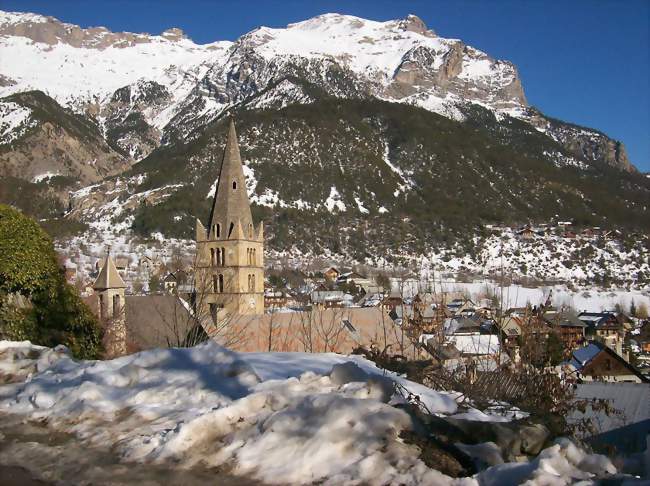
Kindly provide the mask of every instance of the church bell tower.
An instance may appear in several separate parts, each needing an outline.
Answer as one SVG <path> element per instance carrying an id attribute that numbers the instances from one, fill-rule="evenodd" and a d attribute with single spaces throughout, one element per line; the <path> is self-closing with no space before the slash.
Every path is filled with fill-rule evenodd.
<path id="1" fill-rule="evenodd" d="M 197 252 L 195 278 L 198 293 L 196 303 L 198 312 L 202 315 L 211 314 L 215 321 L 229 315 L 236 314 L 247 315 L 264 313 L 263 232 L 262 221 L 256 228 L 253 223 L 234 123 L 231 119 L 217 184 L 207 228 L 197 219 L 196 224 L 196 238 Z"/>

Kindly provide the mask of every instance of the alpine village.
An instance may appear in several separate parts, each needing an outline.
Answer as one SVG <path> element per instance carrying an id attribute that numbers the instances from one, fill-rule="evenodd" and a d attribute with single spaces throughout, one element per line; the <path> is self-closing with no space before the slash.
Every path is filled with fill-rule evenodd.
<path id="1" fill-rule="evenodd" d="M 598 131 L 551 118 L 527 102 L 516 67 L 457 40 L 441 37 L 416 16 L 381 22 L 348 15 L 324 14 L 281 28 L 260 27 L 234 40 L 197 44 L 176 27 L 156 36 L 83 27 L 35 13 L 0 12 L 0 483 L 10 485 L 127 484 L 528 485 L 647 484 L 650 479 L 650 178 L 629 161 L 623 144 Z"/>

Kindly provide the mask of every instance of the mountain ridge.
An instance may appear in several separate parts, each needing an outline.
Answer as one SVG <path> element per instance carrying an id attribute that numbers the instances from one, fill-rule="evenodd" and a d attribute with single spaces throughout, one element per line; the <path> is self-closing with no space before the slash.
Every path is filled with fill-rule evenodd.
<path id="1" fill-rule="evenodd" d="M 368 250 L 358 246 L 359 239 L 372 238 L 375 256 L 396 251 L 418 254 L 446 241 L 466 239 L 487 224 L 514 224 L 572 218 L 579 224 L 647 230 L 649 187 L 627 158 L 623 145 L 598 131 L 552 119 L 527 103 L 515 66 L 456 40 L 439 37 L 415 16 L 381 23 L 339 14 L 328 14 L 277 29 L 261 27 L 235 40 L 199 45 L 177 33 L 170 36 L 149 36 L 146 41 L 94 48 L 36 41 L 7 33 L 0 20 L 0 55 L 26 62 L 0 66 L 0 97 L 0 154 L 27 159 L 33 146 L 39 150 L 39 170 L 25 176 L 26 191 L 56 194 L 61 201 L 54 214 L 19 199 L 22 208 L 40 218 L 74 220 L 98 229 L 148 237 L 153 234 L 188 239 L 195 217 L 203 218 L 205 202 L 217 175 L 212 162 L 220 149 L 223 120 L 232 113 L 238 119 L 249 190 L 256 218 L 268 219 L 269 248 L 319 252 L 331 247 L 360 260 Z M 92 136 L 74 138 L 77 155 L 64 145 L 48 146 L 45 140 L 25 141 L 26 133 L 43 130 L 44 123 L 30 112 L 29 97 L 42 97 L 62 119 L 74 115 Z M 11 186 L 20 173 L 0 169 L 0 189 Z M 86 154 L 107 153 L 100 171 Z M 61 153 L 73 158 L 74 169 L 60 170 Z M 70 27 L 74 39 L 86 39 Z M 29 91 L 43 86 L 42 96 Z M 63 131 L 63 121 L 52 129 Z"/>

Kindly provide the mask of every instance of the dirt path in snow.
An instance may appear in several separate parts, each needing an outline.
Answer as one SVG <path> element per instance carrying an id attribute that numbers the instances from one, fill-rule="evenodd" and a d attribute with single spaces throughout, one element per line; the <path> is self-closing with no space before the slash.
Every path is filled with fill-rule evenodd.
<path id="1" fill-rule="evenodd" d="M 118 456 L 109 450 L 89 447 L 71 434 L 55 431 L 36 422 L 25 421 L 22 417 L 0 413 L 0 485 L 7 486 L 92 485 L 182 486 L 206 485 L 235 486 L 260 485 L 261 483 L 245 478 L 231 476 L 217 470 L 201 469 L 181 470 L 164 466 L 129 463 L 120 463 Z"/>

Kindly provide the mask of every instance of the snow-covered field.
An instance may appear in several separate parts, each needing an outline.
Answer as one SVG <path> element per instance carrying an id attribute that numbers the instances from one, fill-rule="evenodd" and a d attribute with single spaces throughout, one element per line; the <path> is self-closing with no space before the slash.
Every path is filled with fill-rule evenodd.
<path id="1" fill-rule="evenodd" d="M 203 467 L 228 467 L 235 474 L 252 476 L 270 484 L 424 484 L 493 485 L 518 484 L 529 478 L 531 484 L 567 484 L 617 471 L 604 456 L 587 454 L 567 440 L 559 441 L 530 462 L 497 464 L 470 478 L 453 479 L 427 467 L 419 458 L 417 447 L 402 442 L 399 431 L 412 429 L 412 420 L 404 410 L 394 406 L 405 399 L 395 391 L 394 382 L 419 395 L 433 414 L 460 415 L 454 394 L 435 391 L 382 371 L 365 359 L 331 354 L 275 353 L 234 353 L 212 342 L 189 349 L 151 350 L 109 361 L 73 361 L 65 348 L 50 349 L 23 343 L 1 341 L 0 346 L 0 375 L 15 382 L 0 386 L 0 410 L 32 419 L 46 419 L 49 426 L 75 433 L 89 443 L 115 449 L 125 461 L 173 464 L 180 468 Z M 465 416 L 490 420 L 489 415 L 468 411 Z"/>
<path id="2" fill-rule="evenodd" d="M 614 310 L 617 304 L 621 306 L 624 311 L 628 311 L 632 302 L 637 306 L 644 304 L 650 309 L 650 291 L 646 289 L 600 289 L 596 286 L 573 290 L 562 284 L 534 287 L 513 284 L 501 288 L 496 282 L 486 279 L 469 282 L 460 282 L 453 280 L 446 280 L 434 283 L 436 292 L 459 293 L 467 294 L 477 305 L 483 299 L 495 296 L 502 300 L 504 308 L 517 307 L 524 307 L 528 304 L 533 305 L 539 305 L 545 302 L 550 295 L 552 304 L 557 307 L 568 306 L 580 311 L 589 311 L 598 312 L 608 310 Z M 408 296 L 415 295 L 422 284 L 414 284 L 404 293 Z M 395 282 L 394 288 L 399 289 L 399 282 Z"/>

